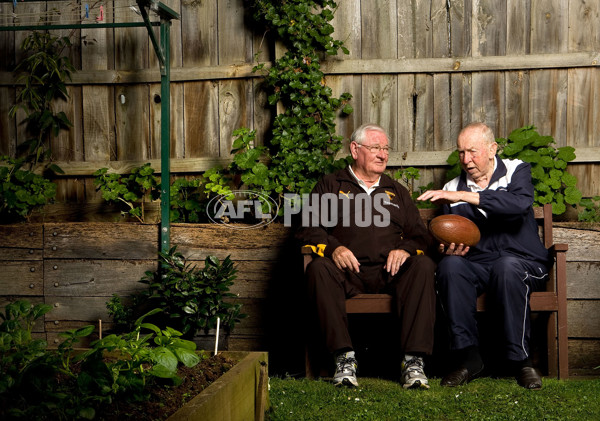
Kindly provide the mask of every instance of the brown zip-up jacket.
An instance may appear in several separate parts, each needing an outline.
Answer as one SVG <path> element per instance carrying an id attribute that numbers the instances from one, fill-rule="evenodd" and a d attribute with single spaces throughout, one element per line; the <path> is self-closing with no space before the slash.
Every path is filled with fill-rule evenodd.
<path id="1" fill-rule="evenodd" d="M 306 226 L 313 218 L 303 218 L 302 228 L 298 231 L 297 236 L 304 245 L 311 245 L 317 254 L 329 257 L 337 247 L 343 245 L 352 251 L 361 265 L 385 265 L 389 252 L 394 249 L 402 249 L 413 255 L 424 253 L 432 246 L 433 239 L 425 226 L 415 205 L 407 189 L 385 174 L 381 176 L 379 186 L 370 194 L 370 198 L 346 167 L 345 169 L 326 175 L 317 183 L 311 195 L 310 206 L 302 211 L 317 210 L 317 200 L 327 193 L 332 193 L 335 197 L 329 196 L 332 200 L 325 202 L 330 210 L 326 218 L 317 219 L 320 223 L 315 226 Z M 318 206 L 319 216 L 326 211 L 325 206 Z"/>

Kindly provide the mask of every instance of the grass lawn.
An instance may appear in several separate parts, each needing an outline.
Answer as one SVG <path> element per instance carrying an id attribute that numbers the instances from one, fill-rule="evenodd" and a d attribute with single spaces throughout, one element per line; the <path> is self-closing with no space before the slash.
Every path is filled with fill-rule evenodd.
<path id="1" fill-rule="evenodd" d="M 478 379 L 465 386 L 454 388 L 443 388 L 439 385 L 440 379 L 430 379 L 431 388 L 427 390 L 404 390 L 398 382 L 373 378 L 359 378 L 359 388 L 336 387 L 324 380 L 316 380 L 285 378 L 270 378 L 270 393 L 271 408 L 267 415 L 267 420 L 326 420 L 330 421 L 345 420 L 526 420 L 600 420 L 600 379 L 578 379 L 560 380 L 544 378 L 543 390 L 531 391 L 520 388 L 512 378 L 499 379 L 485 378 Z"/>

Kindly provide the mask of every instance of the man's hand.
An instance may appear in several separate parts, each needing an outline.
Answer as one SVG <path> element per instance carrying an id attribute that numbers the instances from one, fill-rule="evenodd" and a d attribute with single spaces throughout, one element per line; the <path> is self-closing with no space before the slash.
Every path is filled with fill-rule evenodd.
<path id="1" fill-rule="evenodd" d="M 459 196 L 461 192 L 441 190 L 429 190 L 418 196 L 417 200 L 423 201 L 430 200 L 437 204 L 446 204 L 453 203 L 457 202 L 461 200 Z"/>
<path id="2" fill-rule="evenodd" d="M 387 261 L 384 267 L 387 271 L 389 273 L 394 277 L 398 272 L 403 263 L 411 256 L 407 251 L 399 249 L 391 250 L 388 256 Z"/>
<path id="3" fill-rule="evenodd" d="M 332 256 L 333 261 L 340 270 L 349 270 L 353 272 L 358 273 L 360 264 L 351 250 L 343 246 L 339 246 L 333 251 Z"/>
<path id="4" fill-rule="evenodd" d="M 431 202 L 438 204 L 448 204 L 460 202 L 466 202 L 475 205 L 479 205 L 479 193 L 475 192 L 457 191 L 435 190 L 428 190 L 419 196 L 416 200 L 422 201 L 431 200 Z"/>
<path id="5" fill-rule="evenodd" d="M 470 248 L 471 247 L 463 245 L 462 243 L 457 245 L 454 243 L 452 243 L 446 248 L 443 243 L 439 245 L 439 251 L 441 254 L 450 255 L 463 256 L 467 254 Z"/>

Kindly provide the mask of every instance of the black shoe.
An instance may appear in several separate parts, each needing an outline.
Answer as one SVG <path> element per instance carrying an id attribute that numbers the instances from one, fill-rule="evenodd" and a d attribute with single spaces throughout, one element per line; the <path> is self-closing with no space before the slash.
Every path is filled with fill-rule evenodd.
<path id="1" fill-rule="evenodd" d="M 475 379 L 479 376 L 483 369 L 484 368 L 480 369 L 477 373 L 471 373 L 465 368 L 463 367 L 451 372 L 442 378 L 441 382 L 441 386 L 452 387 L 460 386 L 466 384 Z"/>
<path id="2" fill-rule="evenodd" d="M 534 390 L 538 390 L 542 388 L 542 381 L 541 377 L 537 371 L 532 367 L 522 367 L 518 373 L 515 377 L 519 385 L 527 389 Z"/>

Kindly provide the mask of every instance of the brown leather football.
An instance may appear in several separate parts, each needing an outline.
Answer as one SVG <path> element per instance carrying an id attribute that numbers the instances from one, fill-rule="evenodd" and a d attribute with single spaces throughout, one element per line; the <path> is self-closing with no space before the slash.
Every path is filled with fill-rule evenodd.
<path id="1" fill-rule="evenodd" d="M 439 215 L 430 221 L 429 228 L 432 235 L 441 243 L 447 246 L 451 243 L 459 244 L 463 244 L 471 247 L 476 245 L 480 239 L 480 232 L 476 224 L 467 218 L 453 214 Z"/>

